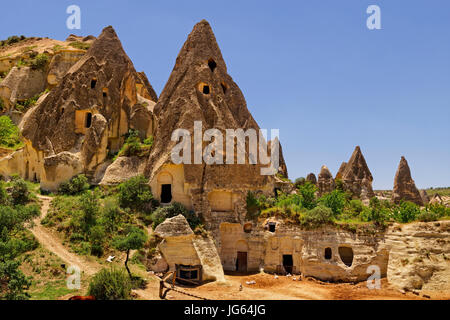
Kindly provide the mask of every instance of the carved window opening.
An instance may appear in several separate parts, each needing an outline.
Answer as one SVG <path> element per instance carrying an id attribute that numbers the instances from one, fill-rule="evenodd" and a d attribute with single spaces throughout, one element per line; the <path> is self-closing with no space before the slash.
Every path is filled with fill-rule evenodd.
<path id="1" fill-rule="evenodd" d="M 276 231 L 276 223 L 272 222 L 270 222 L 268 223 L 269 231 L 273 233 L 274 232 Z"/>
<path id="2" fill-rule="evenodd" d="M 208 85 L 204 85 L 202 90 L 203 94 L 210 94 L 210 87 Z"/>
<path id="3" fill-rule="evenodd" d="M 328 247 L 329 248 L 325 248 L 324 258 L 327 260 L 330 260 L 332 257 L 332 249 Z"/>
<path id="4" fill-rule="evenodd" d="M 92 124 L 92 113 L 88 112 L 87 114 L 86 112 L 85 124 L 85 128 L 90 128 Z"/>
<path id="5" fill-rule="evenodd" d="M 91 89 L 94 89 L 96 87 L 97 81 L 96 79 L 92 79 L 91 82 Z"/>

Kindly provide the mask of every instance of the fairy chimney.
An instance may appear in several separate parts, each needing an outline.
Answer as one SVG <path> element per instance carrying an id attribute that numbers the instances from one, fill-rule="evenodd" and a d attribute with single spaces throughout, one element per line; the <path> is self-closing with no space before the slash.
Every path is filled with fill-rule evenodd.
<path id="1" fill-rule="evenodd" d="M 319 195 L 320 196 L 326 193 L 333 191 L 335 187 L 335 183 L 332 175 L 327 166 L 323 165 L 320 172 L 318 176 L 318 183 L 317 183 Z"/>
<path id="2" fill-rule="evenodd" d="M 419 205 L 423 205 L 423 201 L 413 179 L 412 180 L 410 169 L 407 160 L 402 156 L 395 176 L 394 183 L 393 195 L 392 199 L 394 203 L 398 203 L 403 200 L 404 201 L 410 201 L 415 203 Z"/>

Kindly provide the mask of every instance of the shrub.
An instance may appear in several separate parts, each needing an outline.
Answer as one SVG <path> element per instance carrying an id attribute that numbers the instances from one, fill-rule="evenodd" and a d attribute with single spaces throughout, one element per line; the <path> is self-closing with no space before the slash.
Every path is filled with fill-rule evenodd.
<path id="1" fill-rule="evenodd" d="M 84 43 L 79 41 L 75 41 L 70 43 L 69 44 L 69 45 L 75 48 L 83 50 L 86 50 L 90 48 L 90 44 L 88 43 Z"/>
<path id="2" fill-rule="evenodd" d="M 118 205 L 115 200 L 116 199 L 109 198 L 104 201 L 104 204 L 102 212 L 102 223 L 104 226 L 106 231 L 110 233 L 111 233 L 117 230 L 117 226 L 120 220 L 120 211 Z"/>
<path id="3" fill-rule="evenodd" d="M 350 200 L 348 204 L 348 212 L 353 216 L 358 216 L 362 213 L 364 209 L 364 205 L 361 200 L 357 199 L 352 199 L 354 200 Z"/>
<path id="4" fill-rule="evenodd" d="M 75 195 L 85 191 L 89 189 L 89 187 L 88 180 L 84 174 L 80 174 L 72 178 L 68 181 L 63 183 L 59 186 L 58 193 L 62 194 L 71 195 Z"/>
<path id="5" fill-rule="evenodd" d="M 370 199 L 370 203 L 369 208 L 364 208 L 362 213 L 361 215 L 364 221 L 371 221 L 377 223 L 377 224 L 381 224 L 389 218 L 390 211 L 382 205 L 380 201 L 377 197 L 372 197 L 374 198 Z"/>
<path id="6" fill-rule="evenodd" d="M 333 213 L 331 209 L 327 207 L 320 205 L 308 211 L 302 216 L 302 223 L 305 224 L 312 226 L 318 226 L 329 223 L 333 221 Z"/>
<path id="7" fill-rule="evenodd" d="M 21 178 L 17 176 L 14 176 L 12 180 L 10 192 L 12 200 L 15 205 L 20 204 L 24 204 L 28 202 L 30 194 L 27 183 Z"/>
<path id="8" fill-rule="evenodd" d="M 119 202 L 121 207 L 126 208 L 139 209 L 143 209 L 145 205 L 147 205 L 152 202 L 153 198 L 150 187 L 146 178 L 142 175 L 138 175 L 120 184 L 118 188 L 119 192 Z"/>
<path id="9" fill-rule="evenodd" d="M 0 146 L 8 148 L 13 148 L 15 149 L 21 147 L 23 144 L 20 138 L 20 132 L 17 126 L 15 126 L 11 119 L 7 116 L 0 116 Z"/>
<path id="10" fill-rule="evenodd" d="M 6 191 L 5 184 L 4 182 L 0 180 L 0 205 L 6 205 L 8 202 L 8 195 Z"/>
<path id="11" fill-rule="evenodd" d="M 301 200 L 301 204 L 304 208 L 309 209 L 313 209 L 316 205 L 315 194 L 317 190 L 317 187 L 309 181 L 298 187 L 298 191 L 302 198 Z"/>
<path id="12" fill-rule="evenodd" d="M 98 191 L 96 190 L 94 191 L 89 191 L 82 195 L 80 199 L 80 205 L 82 214 L 81 219 L 81 227 L 85 233 L 88 233 L 89 229 L 96 224 L 96 219 L 98 215 L 100 207 L 98 197 Z"/>
<path id="13" fill-rule="evenodd" d="M 440 216 L 434 212 L 426 210 L 422 212 L 417 216 L 417 220 L 418 220 L 422 222 L 428 222 L 435 221 L 439 220 Z"/>
<path id="14" fill-rule="evenodd" d="M 96 225 L 89 229 L 89 240 L 91 244 L 91 254 L 99 257 L 103 255 L 103 248 L 106 237 L 106 235 L 105 231 L 101 225 Z"/>
<path id="15" fill-rule="evenodd" d="M 393 209 L 393 214 L 395 219 L 399 222 L 405 223 L 413 221 L 417 218 L 420 213 L 420 208 L 415 204 L 411 202 L 405 201 L 407 202 L 401 202 L 397 207 Z"/>
<path id="16" fill-rule="evenodd" d="M 259 216 L 260 212 L 260 207 L 258 199 L 255 196 L 253 192 L 249 191 L 248 191 L 246 199 L 247 218 L 249 219 L 253 219 Z"/>
<path id="17" fill-rule="evenodd" d="M 297 178 L 294 183 L 295 187 L 297 187 L 297 188 L 303 185 L 304 183 L 305 185 L 306 179 L 303 177 L 299 177 L 301 178 Z"/>
<path id="18" fill-rule="evenodd" d="M 319 199 L 319 202 L 323 204 L 325 206 L 331 209 L 335 217 L 342 213 L 343 208 L 345 207 L 346 201 L 346 194 L 343 192 L 339 190 L 336 189 L 331 192 L 324 195 Z"/>
<path id="19" fill-rule="evenodd" d="M 132 287 L 131 281 L 124 271 L 116 269 L 103 269 L 95 275 L 92 279 L 89 285 L 88 294 L 94 296 L 98 300 L 126 300 L 130 299 L 130 295 Z"/>
<path id="20" fill-rule="evenodd" d="M 174 217 L 181 214 L 185 217 L 191 228 L 193 230 L 202 222 L 197 215 L 192 211 L 188 211 L 181 203 L 174 202 L 173 204 L 164 207 L 160 207 L 156 210 L 155 210 L 151 216 L 151 219 L 153 222 L 152 226 L 154 230 L 159 224 L 165 221 L 165 219 Z"/>
<path id="21" fill-rule="evenodd" d="M 48 54 L 42 53 L 40 54 L 39 54 L 33 59 L 29 62 L 30 67 L 33 69 L 44 69 L 44 68 L 47 64 L 49 60 Z"/>

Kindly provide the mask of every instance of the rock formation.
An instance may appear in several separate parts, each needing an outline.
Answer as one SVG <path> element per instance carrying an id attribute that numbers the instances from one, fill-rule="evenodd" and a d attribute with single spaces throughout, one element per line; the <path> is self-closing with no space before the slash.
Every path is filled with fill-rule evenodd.
<path id="1" fill-rule="evenodd" d="M 238 164 L 225 164 L 226 155 L 225 148 L 217 151 L 218 156 L 223 155 L 224 164 L 207 164 L 200 158 L 201 164 L 194 164 L 194 155 L 195 146 L 191 148 L 191 164 L 172 164 L 171 151 L 179 141 L 171 141 L 172 134 L 177 129 L 184 129 L 188 131 L 192 140 L 195 120 L 201 122 L 203 132 L 209 129 L 217 129 L 223 134 L 225 146 L 226 129 L 260 130 L 258 125 L 248 110 L 242 92 L 227 72 L 227 68 L 210 25 L 204 19 L 194 27 L 178 56 L 173 70 L 154 109 L 154 113 L 157 120 L 154 137 L 155 141 L 149 158 L 146 174 L 150 180 L 153 193 L 157 198 L 161 198 L 163 185 L 167 185 L 165 190 L 172 190 L 172 201 L 177 201 L 203 215 L 208 228 L 217 228 L 214 220 L 217 215 L 211 215 L 212 210 L 225 216 L 223 218 L 237 221 L 245 219 L 245 198 L 248 190 L 262 190 L 272 195 L 275 184 L 274 176 L 261 175 L 261 169 L 268 165 L 254 164 Z M 280 162 L 281 174 L 287 178 L 284 161 L 280 150 Z M 210 143 L 203 142 L 202 150 Z"/>
<path id="2" fill-rule="evenodd" d="M 420 195 L 422 200 L 424 204 L 428 204 L 430 201 L 430 199 L 426 191 L 427 190 L 420 190 Z"/>
<path id="3" fill-rule="evenodd" d="M 176 265 L 195 266 L 202 265 L 202 277 L 201 281 L 224 281 L 224 274 L 220 258 L 213 241 L 210 237 L 195 236 L 184 216 L 180 215 L 167 219 L 156 228 L 154 232 L 156 236 L 165 239 L 158 246 L 162 256 L 169 266 L 169 270 L 176 271 Z"/>
<path id="4" fill-rule="evenodd" d="M 317 183 L 319 195 L 320 196 L 326 193 L 333 191 L 335 187 L 335 182 L 331 173 L 327 167 L 327 166 L 323 165 L 320 172 L 318 176 L 318 183 Z"/>
<path id="5" fill-rule="evenodd" d="M 444 204 L 444 202 L 442 198 L 439 194 L 436 193 L 431 199 L 429 202 L 431 204 Z"/>
<path id="6" fill-rule="evenodd" d="M 336 175 L 335 180 L 340 179 L 342 179 L 342 176 L 345 170 L 347 163 L 348 162 L 342 162 L 342 163 Z"/>
<path id="7" fill-rule="evenodd" d="M 394 182 L 394 186 L 392 199 L 394 203 L 398 203 L 403 200 L 404 201 L 410 201 L 415 203 L 419 205 L 423 205 L 423 201 L 413 179 L 412 180 L 410 169 L 407 161 L 402 155 L 395 177 Z"/>
<path id="8" fill-rule="evenodd" d="M 350 192 L 353 197 L 359 198 L 362 200 L 367 200 L 375 196 L 372 188 L 372 184 L 373 178 L 371 173 L 368 167 L 364 157 L 359 146 L 357 146 L 354 151 L 349 161 L 344 166 L 344 163 L 342 164 L 336 177 L 341 179 L 343 183 L 344 190 Z"/>
<path id="9" fill-rule="evenodd" d="M 317 179 L 314 173 L 311 173 L 307 175 L 306 180 L 307 181 L 315 185 L 317 185 Z"/>
<path id="10" fill-rule="evenodd" d="M 148 108 L 140 104 L 138 91 L 145 92 L 145 96 L 152 99 L 156 96 L 145 76 L 136 72 L 131 61 L 123 50 L 121 43 L 112 27 L 106 27 L 84 56 L 70 68 L 61 81 L 45 98 L 41 103 L 31 110 L 23 124 L 23 134 L 28 148 L 33 150 L 37 159 L 29 167 L 34 169 L 34 173 L 44 189 L 55 190 L 61 182 L 74 175 L 84 172 L 88 177 L 93 178 L 104 162 L 108 154 L 119 150 L 124 141 L 124 136 L 131 128 L 139 130 L 141 135 L 147 137 L 152 126 L 141 122 L 153 122 L 153 116 Z M 138 114 L 144 121 L 131 121 L 132 114 Z"/>

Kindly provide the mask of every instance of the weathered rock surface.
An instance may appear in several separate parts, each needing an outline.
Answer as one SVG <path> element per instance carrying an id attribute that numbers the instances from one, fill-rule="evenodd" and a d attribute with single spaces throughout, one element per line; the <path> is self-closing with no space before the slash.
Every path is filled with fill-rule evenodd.
<path id="1" fill-rule="evenodd" d="M 342 162 L 342 163 L 335 177 L 335 180 L 340 179 L 342 179 L 342 176 L 345 170 L 347 163 L 348 162 Z"/>
<path id="2" fill-rule="evenodd" d="M 428 204 L 430 201 L 430 199 L 426 191 L 427 190 L 420 190 L 420 195 L 422 200 L 424 204 Z"/>
<path id="3" fill-rule="evenodd" d="M 402 225 L 394 225 L 386 234 L 387 242 L 390 248 L 389 260 L 387 272 L 387 276 L 389 283 L 400 289 L 414 290 L 414 289 L 447 291 L 450 290 L 450 221 L 438 221 L 440 222 L 417 223 Z"/>
<path id="4" fill-rule="evenodd" d="M 407 161 L 402 155 L 402 157 L 397 170 L 394 181 L 394 186 L 392 199 L 396 204 L 403 200 L 413 202 L 419 205 L 423 205 L 423 201 L 413 179 L 412 180 L 410 169 Z"/>
<path id="5" fill-rule="evenodd" d="M 180 215 L 167 219 L 156 228 L 154 232 L 157 236 L 164 239 L 158 246 L 162 255 L 169 266 L 169 270 L 174 271 L 176 264 L 191 266 L 202 265 L 202 281 L 224 281 L 224 274 L 220 259 L 213 241 L 210 237 L 195 236 L 184 216 Z"/>
<path id="6" fill-rule="evenodd" d="M 375 196 L 372 188 L 372 184 L 373 178 L 371 173 L 368 167 L 364 157 L 359 146 L 357 146 L 354 151 L 348 163 L 343 163 L 336 177 L 337 179 L 339 176 L 343 183 L 344 190 L 350 192 L 354 198 L 358 198 L 362 200 L 367 200 Z"/>
<path id="7" fill-rule="evenodd" d="M 68 174 L 61 175 L 47 172 L 48 166 L 41 164 L 49 162 L 46 158 L 52 156 L 52 167 L 56 166 L 57 155 L 71 153 L 73 158 L 79 159 L 75 170 L 70 169 L 68 173 L 81 171 L 91 179 L 99 180 L 98 173 L 104 171 L 103 165 L 109 152 L 117 152 L 124 141 L 124 135 L 132 127 L 131 120 L 134 109 L 136 129 L 143 129 L 143 139 L 152 131 L 152 117 L 148 108 L 141 112 L 138 90 L 147 96 L 155 98 L 154 93 L 147 92 L 148 84 L 144 84 L 143 75 L 138 74 L 123 49 L 121 43 L 112 27 L 107 27 L 86 52 L 65 74 L 61 82 L 28 114 L 23 124 L 23 136 L 27 142 L 27 148 L 33 148 L 38 155 L 37 162 L 32 165 L 41 184 L 54 189 L 67 178 Z M 60 66 L 55 68 L 63 69 L 69 66 L 60 60 Z M 146 115 L 138 120 L 136 116 Z M 61 74 L 56 72 L 56 79 Z"/>
<path id="8" fill-rule="evenodd" d="M 9 109 L 19 101 L 23 101 L 32 97 L 44 91 L 47 83 L 44 71 L 32 69 L 31 67 L 13 67 L 4 80 L 0 82 L 0 99 L 2 99 L 7 109 Z"/>
<path id="9" fill-rule="evenodd" d="M 214 154 L 223 157 L 224 164 L 207 164 L 200 158 L 201 164 L 194 164 L 194 147 L 189 151 L 191 162 L 177 165 L 172 163 L 171 152 L 178 142 L 170 140 L 175 129 L 186 129 L 194 138 L 194 122 L 200 121 L 202 125 L 202 132 L 213 128 L 219 130 L 225 139 L 227 129 L 252 129 L 258 132 L 259 127 L 247 108 L 245 99 L 240 89 L 230 76 L 210 25 L 204 20 L 196 24 L 181 49 L 170 77 L 154 109 L 154 114 L 157 121 L 154 135 L 155 139 L 146 170 L 146 176 L 149 177 L 152 190 L 156 198 L 161 199 L 162 185 L 172 184 L 172 201 L 180 202 L 204 217 L 206 228 L 218 230 L 218 221 L 212 212 L 220 212 L 224 219 L 236 221 L 244 221 L 246 212 L 245 207 L 245 197 L 249 190 L 262 191 L 273 196 L 276 182 L 274 176 L 262 175 L 260 169 L 269 167 L 260 163 L 253 165 L 248 163 L 248 156 L 245 164 L 238 164 L 234 153 L 235 164 L 226 164 L 226 150 L 217 150 Z M 279 168 L 282 175 L 287 178 L 281 147 Z M 202 141 L 202 149 L 206 148 L 211 142 Z"/>
<path id="10" fill-rule="evenodd" d="M 315 185 L 317 185 L 317 179 L 314 173 L 309 173 L 306 178 L 306 182 L 307 181 Z"/>
<path id="11" fill-rule="evenodd" d="M 444 204 L 444 202 L 442 198 L 439 194 L 436 193 L 431 199 L 429 203 L 432 204 Z"/>
<path id="12" fill-rule="evenodd" d="M 112 164 L 108 166 L 101 180 L 100 185 L 114 185 L 119 184 L 135 176 L 143 174 L 146 166 L 147 158 L 145 157 L 131 156 L 133 157 L 118 157 Z"/>
<path id="13" fill-rule="evenodd" d="M 275 232 L 271 232 L 264 228 L 263 224 L 258 223 L 250 233 L 245 232 L 240 224 L 228 223 L 222 223 L 220 228 L 221 244 L 220 256 L 225 270 L 234 271 L 236 267 L 237 252 L 247 252 L 247 271 L 258 271 L 263 268 L 265 272 L 281 273 L 288 272 L 316 278 L 327 281 L 346 281 L 350 282 L 367 280 L 368 276 L 367 269 L 370 265 L 376 265 L 380 267 L 381 276 L 386 276 L 389 253 L 382 233 L 370 234 L 355 234 L 351 232 L 328 227 L 324 227 L 316 230 L 304 230 L 294 225 L 275 219 L 270 222 L 277 224 Z M 292 256 L 292 270 L 287 271 L 283 256 Z"/>
<path id="14" fill-rule="evenodd" d="M 335 187 L 335 182 L 333 177 L 327 166 L 323 165 L 320 172 L 318 176 L 318 184 L 317 182 L 319 195 L 322 195 L 329 192 L 333 191 Z"/>

